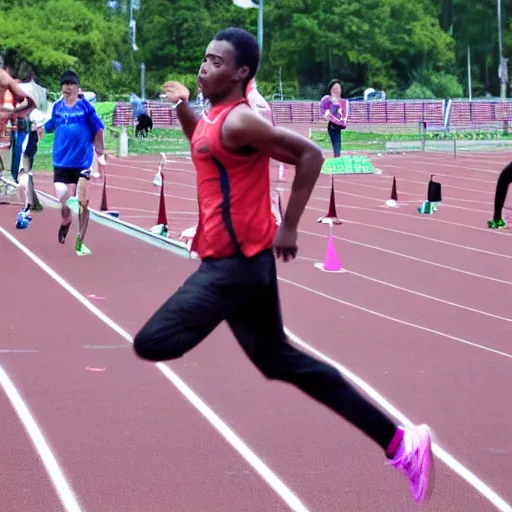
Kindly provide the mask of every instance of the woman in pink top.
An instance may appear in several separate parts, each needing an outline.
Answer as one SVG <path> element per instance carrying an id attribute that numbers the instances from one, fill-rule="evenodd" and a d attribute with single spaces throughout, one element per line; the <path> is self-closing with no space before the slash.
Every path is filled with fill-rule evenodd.
<path id="1" fill-rule="evenodd" d="M 345 129 L 348 116 L 348 102 L 341 97 L 341 83 L 337 80 L 332 80 L 328 85 L 328 92 L 330 93 L 322 98 L 320 104 L 320 110 L 321 114 L 328 122 L 328 132 L 334 152 L 334 157 L 339 157 L 341 152 L 341 130 Z"/>

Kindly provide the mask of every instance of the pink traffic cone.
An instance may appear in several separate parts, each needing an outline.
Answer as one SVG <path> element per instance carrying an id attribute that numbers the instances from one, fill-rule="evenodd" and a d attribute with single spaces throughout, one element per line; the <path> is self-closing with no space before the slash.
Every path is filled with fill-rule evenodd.
<path id="1" fill-rule="evenodd" d="M 332 234 L 329 236 L 327 250 L 324 262 L 324 271 L 331 271 L 338 272 L 342 270 L 342 266 L 336 251 L 334 240 Z"/>

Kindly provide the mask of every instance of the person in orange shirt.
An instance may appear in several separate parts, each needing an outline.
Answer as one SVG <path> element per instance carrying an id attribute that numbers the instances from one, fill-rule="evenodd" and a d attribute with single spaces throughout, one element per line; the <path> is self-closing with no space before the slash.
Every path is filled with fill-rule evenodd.
<path id="1" fill-rule="evenodd" d="M 7 127 L 9 120 L 13 125 L 18 116 L 22 117 L 30 113 L 36 107 L 35 103 L 21 88 L 18 81 L 12 76 L 13 72 L 11 68 L 6 66 L 6 69 L 0 67 L 0 151 L 9 149 L 12 145 L 12 141 L 14 137 L 12 133 L 7 133 Z M 11 169 L 11 173 L 14 179 L 17 181 L 18 169 Z M 3 170 L 3 165 L 0 159 L 0 169 Z"/>
<path id="2" fill-rule="evenodd" d="M 0 69 L 0 133 L 4 132 L 6 124 L 10 120 L 14 120 L 19 116 L 24 116 L 30 113 L 36 106 L 34 102 L 20 87 L 18 81 L 14 78 L 4 69 Z"/>
<path id="3" fill-rule="evenodd" d="M 254 36 L 239 28 L 229 28 L 218 33 L 208 46 L 198 76 L 198 85 L 212 107 L 198 118 L 189 103 L 189 90 L 178 82 L 167 82 L 163 88 L 168 101 L 175 104 L 181 125 L 191 144 L 192 158 L 196 168 L 199 222 L 192 246 L 202 261 L 199 267 L 151 317 L 134 337 L 134 350 L 137 356 L 148 361 L 165 361 L 182 357 L 207 337 L 221 322 L 226 321 L 247 355 L 266 378 L 283 381 L 293 385 L 353 424 L 381 447 L 389 463 L 407 476 L 414 498 L 423 502 L 429 489 L 432 459 L 430 431 L 426 425 L 408 428 L 397 425 L 366 399 L 334 368 L 302 352 L 289 342 L 284 331 L 277 280 L 276 257 L 288 263 L 298 255 L 297 232 L 299 222 L 320 173 L 324 160 L 321 149 L 310 140 L 286 129 L 273 126 L 251 108 L 245 95 L 247 84 L 255 75 L 260 62 L 258 44 Z M 271 211 L 269 169 L 270 157 L 296 166 L 296 170 L 287 207 L 281 225 L 277 227 Z"/>

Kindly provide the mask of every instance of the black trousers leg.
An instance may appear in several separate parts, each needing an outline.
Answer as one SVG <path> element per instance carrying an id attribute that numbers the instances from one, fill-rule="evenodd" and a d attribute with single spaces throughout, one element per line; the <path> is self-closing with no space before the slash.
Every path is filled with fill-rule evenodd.
<path id="1" fill-rule="evenodd" d="M 150 319 L 134 338 L 134 349 L 139 357 L 152 361 L 170 360 L 180 357 L 197 345 L 218 326 L 221 321 L 226 320 L 247 355 L 267 378 L 284 381 L 296 386 L 309 396 L 322 403 L 353 424 L 377 442 L 383 449 L 387 449 L 396 431 L 396 425 L 346 382 L 336 369 L 307 355 L 289 344 L 284 332 L 279 301 L 275 261 L 272 251 L 268 250 L 252 258 L 237 257 L 223 260 L 203 262 L 199 268 Z"/>
<path id="2" fill-rule="evenodd" d="M 265 278 L 258 293 L 251 298 L 250 302 L 232 312 L 227 319 L 229 325 L 245 352 L 252 361 L 267 378 L 279 380 L 292 384 L 314 399 L 322 403 L 357 427 L 386 450 L 395 434 L 397 426 L 377 408 L 368 401 L 347 382 L 336 369 L 300 351 L 289 343 L 284 332 L 279 300 L 275 260 L 271 253 L 262 262 Z"/>
<path id="3" fill-rule="evenodd" d="M 215 329 L 226 315 L 227 307 L 224 303 L 212 284 L 212 276 L 201 266 L 151 317 L 134 338 L 134 350 L 139 357 L 152 361 L 161 361 L 179 358 L 198 344 Z"/>
<path id="4" fill-rule="evenodd" d="M 155 361 L 171 360 L 182 356 L 197 345 L 236 309 L 241 308 L 261 289 L 261 283 L 264 278 L 260 261 L 265 252 L 250 258 L 239 256 L 218 260 L 204 260 L 200 266 L 184 283 L 152 316 L 134 338 L 134 349 L 137 355 L 146 360 Z"/>
<path id="5" fill-rule="evenodd" d="M 498 179 L 496 187 L 494 207 L 494 221 L 499 221 L 502 217 L 502 211 L 505 203 L 508 190 L 510 183 L 512 183 L 512 162 L 508 166 L 503 169 Z"/>

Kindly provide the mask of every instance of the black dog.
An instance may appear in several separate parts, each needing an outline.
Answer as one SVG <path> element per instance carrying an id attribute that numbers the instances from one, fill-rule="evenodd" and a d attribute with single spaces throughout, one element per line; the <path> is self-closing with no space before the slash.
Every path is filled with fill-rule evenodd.
<path id="1" fill-rule="evenodd" d="M 147 114 L 143 113 L 137 117 L 138 125 L 137 123 L 135 130 L 135 136 L 138 137 L 143 138 L 147 136 L 149 132 L 153 129 L 153 122 L 151 118 Z"/>

